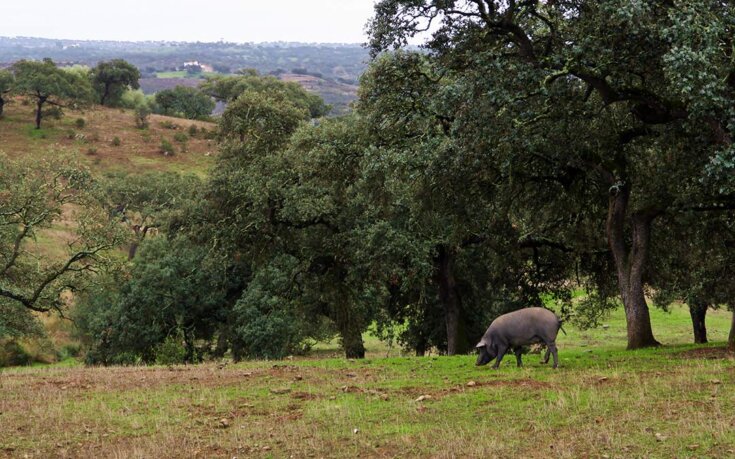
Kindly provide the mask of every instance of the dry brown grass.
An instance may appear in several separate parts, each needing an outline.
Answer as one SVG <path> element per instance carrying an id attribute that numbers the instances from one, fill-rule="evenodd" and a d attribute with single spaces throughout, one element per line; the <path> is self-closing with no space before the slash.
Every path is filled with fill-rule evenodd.
<path id="1" fill-rule="evenodd" d="M 217 126 L 213 123 L 150 115 L 150 128 L 143 130 L 135 128 L 134 114 L 130 111 L 96 106 L 82 111 L 66 110 L 66 115 L 60 120 L 44 119 L 42 131 L 33 130 L 33 108 L 22 104 L 19 98 L 6 105 L 5 117 L 0 120 L 0 150 L 11 157 L 41 158 L 46 155 L 65 153 L 83 158 L 96 172 L 113 171 L 127 171 L 132 173 L 153 170 L 172 170 L 204 174 L 218 148 L 214 141 L 205 139 L 200 135 L 187 141 L 187 152 L 181 152 L 180 144 L 172 140 L 175 132 L 188 133 L 188 128 L 192 125 L 212 131 Z M 170 157 L 160 154 L 159 147 L 162 138 L 169 139 L 175 146 L 178 153 Z M 161 126 L 162 121 L 180 126 L 177 130 L 168 129 Z M 74 121 L 79 118 L 85 119 L 85 128 L 77 128 Z M 122 143 L 118 146 L 112 145 L 116 136 Z"/>

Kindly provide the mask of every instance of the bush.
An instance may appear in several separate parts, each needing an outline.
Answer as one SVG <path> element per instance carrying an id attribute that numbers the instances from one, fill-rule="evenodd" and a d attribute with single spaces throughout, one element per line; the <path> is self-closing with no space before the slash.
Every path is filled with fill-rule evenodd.
<path id="1" fill-rule="evenodd" d="M 186 363 L 187 352 L 184 343 L 183 335 L 180 331 L 173 335 L 170 335 L 161 343 L 155 348 L 155 363 L 159 365 L 174 365 Z"/>
<path id="2" fill-rule="evenodd" d="M 165 155 L 171 155 L 175 154 L 175 150 L 172 144 L 169 140 L 165 139 L 162 139 L 159 148 L 161 153 Z"/>
<path id="3" fill-rule="evenodd" d="M 188 129 L 189 136 L 193 138 L 194 136 L 195 138 L 198 133 L 198 129 L 196 125 L 191 125 Z"/>
<path id="4" fill-rule="evenodd" d="M 113 146 L 117 146 L 116 147 L 121 145 L 121 139 L 117 136 L 113 138 L 112 142 L 111 142 Z"/>
<path id="5" fill-rule="evenodd" d="M 76 133 L 74 130 L 70 129 L 65 132 L 65 137 L 70 140 L 74 140 L 76 137 Z"/>
<path id="6" fill-rule="evenodd" d="M 147 106 L 140 106 L 135 109 L 135 124 L 138 129 L 146 129 L 149 127 L 149 123 L 148 118 L 151 112 Z"/>
<path id="7" fill-rule="evenodd" d="M 175 142 L 184 143 L 188 141 L 188 137 L 185 133 L 181 132 L 176 132 L 178 133 L 175 133 L 173 138 Z"/>
<path id="8" fill-rule="evenodd" d="M 89 149 L 88 147 L 87 154 L 90 155 L 95 155 L 99 152 L 98 151 L 96 147 L 90 147 Z"/>
<path id="9" fill-rule="evenodd" d="M 33 357 L 16 341 L 13 340 L 0 344 L 0 367 L 17 366 L 26 366 L 33 363 Z"/>
<path id="10" fill-rule="evenodd" d="M 179 125 L 168 120 L 164 120 L 159 123 L 159 126 L 165 129 L 174 130 L 178 129 Z"/>
<path id="11" fill-rule="evenodd" d="M 86 125 L 86 120 L 83 118 L 77 118 L 75 121 L 75 126 L 79 129 L 83 129 Z"/>

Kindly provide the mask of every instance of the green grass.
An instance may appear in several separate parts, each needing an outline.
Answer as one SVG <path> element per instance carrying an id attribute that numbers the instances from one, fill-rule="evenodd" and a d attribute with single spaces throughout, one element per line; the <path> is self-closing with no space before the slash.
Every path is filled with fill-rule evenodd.
<path id="1" fill-rule="evenodd" d="M 511 357 L 497 371 L 473 366 L 474 356 L 397 357 L 383 357 L 390 349 L 373 338 L 366 344 L 371 358 L 360 360 L 338 358 L 234 363 L 221 368 L 214 364 L 182 367 L 116 368 L 63 367 L 10 369 L 0 375 L 0 455 L 39 457 L 479 457 L 733 457 L 735 446 L 734 360 L 718 350 L 729 328 L 730 315 L 726 310 L 709 313 L 708 334 L 720 343 L 706 346 L 692 346 L 687 311 L 678 306 L 669 313 L 652 310 L 654 330 L 663 348 L 625 351 L 625 326 L 621 310 L 604 322 L 608 327 L 582 332 L 567 324 L 568 335 L 559 336 L 560 367 L 557 371 L 539 364 L 540 355 L 525 355 L 525 368 L 516 368 Z M 336 348 L 324 345 L 319 352 L 336 352 Z"/>

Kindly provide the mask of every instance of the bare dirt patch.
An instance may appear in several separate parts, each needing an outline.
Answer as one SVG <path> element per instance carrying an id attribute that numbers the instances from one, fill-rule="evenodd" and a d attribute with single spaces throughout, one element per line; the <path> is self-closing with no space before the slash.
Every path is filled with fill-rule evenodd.
<path id="1" fill-rule="evenodd" d="M 729 351 L 727 347 L 708 347 L 706 348 L 699 348 L 680 352 L 676 354 L 678 357 L 686 359 L 704 359 L 708 360 L 725 359 L 735 359 L 735 353 Z"/>

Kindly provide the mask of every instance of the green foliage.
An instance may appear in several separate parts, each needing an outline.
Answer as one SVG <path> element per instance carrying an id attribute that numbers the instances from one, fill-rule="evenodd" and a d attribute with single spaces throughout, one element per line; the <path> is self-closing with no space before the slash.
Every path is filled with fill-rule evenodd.
<path id="1" fill-rule="evenodd" d="M 140 72 L 136 67 L 122 59 L 113 59 L 115 60 L 101 62 L 91 70 L 90 75 L 92 83 L 100 104 L 110 106 L 120 106 L 122 103 L 122 97 L 126 90 L 130 89 L 135 90 L 139 89 Z"/>
<path id="2" fill-rule="evenodd" d="M 181 132 L 177 132 L 176 134 L 175 132 L 173 139 L 177 142 L 182 143 L 186 143 L 189 139 L 186 133 Z"/>
<path id="3" fill-rule="evenodd" d="M 293 104 L 279 93 L 268 95 L 261 93 L 248 91 L 241 94 L 237 99 L 230 103 L 222 116 L 219 124 L 221 136 L 226 139 L 237 139 L 241 142 L 246 142 L 253 151 L 263 150 L 274 151 L 284 145 L 300 123 L 308 119 L 309 115 L 307 111 Z"/>
<path id="4" fill-rule="evenodd" d="M 118 137 L 116 136 L 112 139 L 111 144 L 114 146 L 120 146 L 122 142 L 121 143 L 121 139 Z"/>
<path id="5" fill-rule="evenodd" d="M 0 117 L 3 117 L 4 106 L 6 102 L 5 97 L 13 90 L 15 79 L 13 73 L 4 69 L 0 71 Z"/>
<path id="6" fill-rule="evenodd" d="M 284 82 L 272 76 L 261 76 L 255 71 L 250 71 L 243 75 L 222 77 L 223 76 L 209 77 L 200 86 L 201 90 L 215 99 L 224 102 L 233 102 L 246 92 L 257 93 L 275 98 L 287 100 L 297 107 L 308 111 L 311 118 L 318 118 L 326 115 L 330 111 L 331 107 L 325 104 L 321 97 L 308 92 L 295 82 Z"/>
<path id="7" fill-rule="evenodd" d="M 187 359 L 187 351 L 185 346 L 183 333 L 178 329 L 177 332 L 166 337 L 164 341 L 156 346 L 154 350 L 155 358 L 155 363 L 158 365 L 174 365 L 186 363 Z"/>
<path id="8" fill-rule="evenodd" d="M 291 279 L 295 267 L 296 260 L 287 258 L 272 261 L 256 273 L 241 297 L 235 305 L 233 311 L 236 320 L 233 333 L 233 354 L 235 358 L 280 359 L 300 351 L 306 338 L 311 337 L 318 331 L 310 320 L 302 316 L 291 293 Z"/>
<path id="9" fill-rule="evenodd" d="M 199 130 L 197 126 L 193 124 L 188 128 L 188 130 L 189 136 L 193 138 L 196 137 L 199 132 Z"/>
<path id="10" fill-rule="evenodd" d="M 207 352 L 208 348 L 198 349 L 200 341 L 209 343 L 226 330 L 226 322 L 229 316 L 226 297 L 231 285 L 240 281 L 225 271 L 226 264 L 215 257 L 211 257 L 207 249 L 180 238 L 169 240 L 160 237 L 145 240 L 130 272 L 115 274 L 81 299 L 75 315 L 75 321 L 89 346 L 88 361 L 108 364 L 116 362 L 123 357 L 133 355 L 148 363 L 155 362 L 158 357 L 165 358 L 177 355 L 177 347 L 170 342 L 161 347 L 167 339 L 185 342 L 185 362 L 195 362 L 202 352 Z M 181 332 L 182 339 L 172 337 Z"/>
<path id="11" fill-rule="evenodd" d="M 140 106 L 135 109 L 135 124 L 138 129 L 147 129 L 149 126 L 149 117 L 152 111 L 146 106 Z"/>
<path id="12" fill-rule="evenodd" d="M 64 309 L 65 303 L 59 298 L 62 292 L 82 287 L 87 274 L 98 266 L 108 263 L 107 252 L 119 243 L 121 236 L 115 225 L 109 222 L 104 212 L 93 198 L 94 183 L 88 170 L 64 158 L 40 161 L 36 160 L 31 164 L 3 157 L 0 163 L 0 215 L 0 301 L 40 312 Z M 32 243 L 43 230 L 61 221 L 64 207 L 72 205 L 79 209 L 75 215 L 75 228 L 63 258 L 48 257 L 38 258 Z"/>
<path id="13" fill-rule="evenodd" d="M 74 123 L 76 128 L 79 129 L 83 129 L 86 125 L 86 120 L 83 118 L 77 118 Z"/>
<path id="14" fill-rule="evenodd" d="M 210 96 L 197 89 L 183 86 L 176 86 L 175 88 L 161 91 L 155 94 L 156 111 L 164 115 L 177 116 L 189 119 L 207 119 L 215 108 L 215 103 Z"/>
<path id="15" fill-rule="evenodd" d="M 0 339 L 0 368 L 12 366 L 26 366 L 33 363 L 33 356 L 29 354 L 21 344 L 14 340 L 4 340 Z"/>
<path id="16" fill-rule="evenodd" d="M 74 71 L 67 72 L 57 67 L 51 59 L 45 59 L 41 61 L 32 61 L 22 60 L 15 63 L 11 68 L 15 78 L 14 91 L 27 96 L 29 99 L 33 99 L 37 106 L 36 128 L 40 129 L 43 106 L 47 103 L 52 104 L 58 107 L 66 103 L 81 105 L 90 102 L 92 97 L 92 86 L 84 74 Z"/>
<path id="17" fill-rule="evenodd" d="M 167 155 L 171 155 L 175 154 L 175 150 L 172 143 L 167 139 L 163 138 L 159 146 L 159 151 L 163 154 Z"/>

